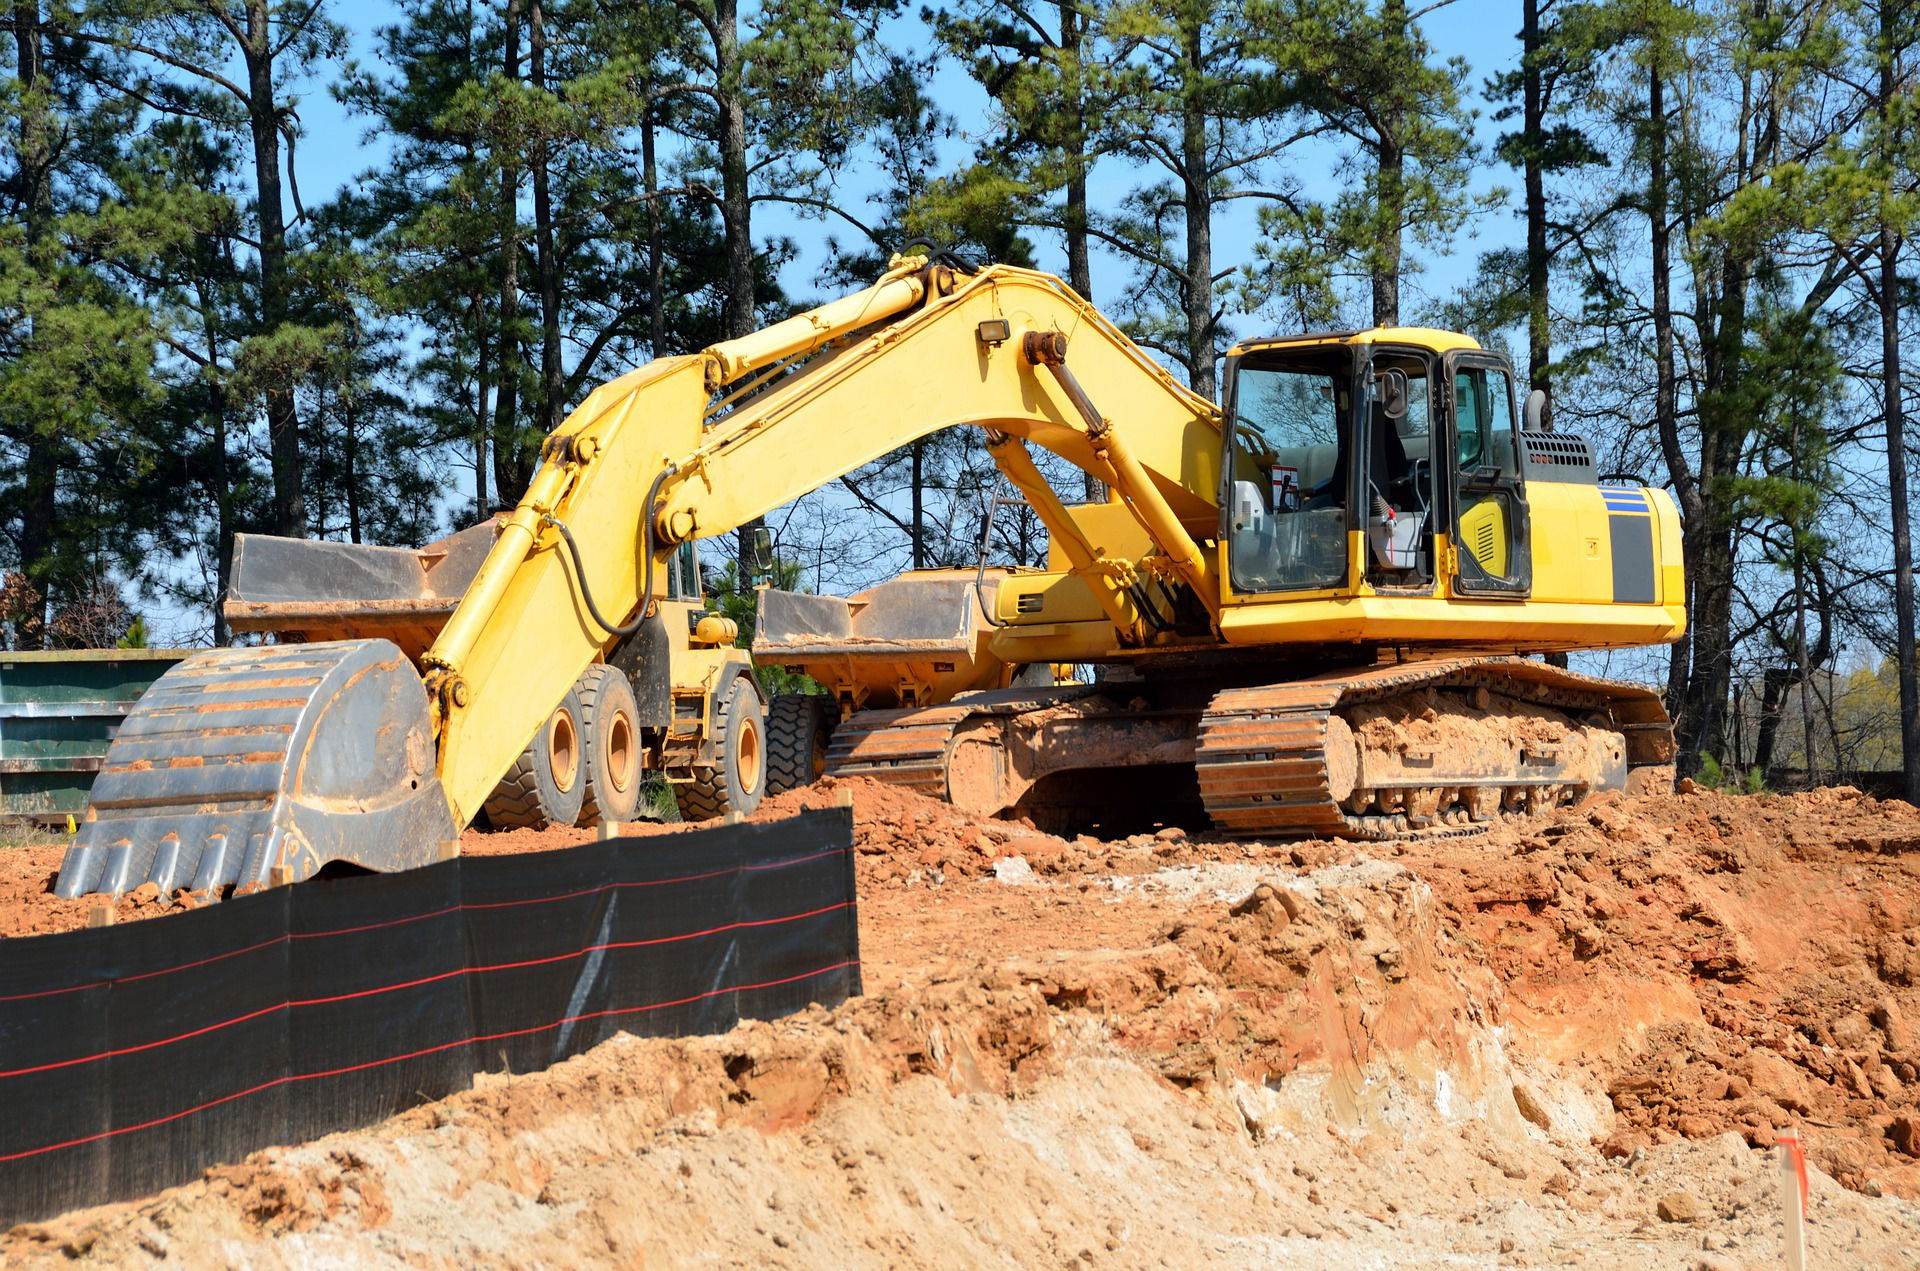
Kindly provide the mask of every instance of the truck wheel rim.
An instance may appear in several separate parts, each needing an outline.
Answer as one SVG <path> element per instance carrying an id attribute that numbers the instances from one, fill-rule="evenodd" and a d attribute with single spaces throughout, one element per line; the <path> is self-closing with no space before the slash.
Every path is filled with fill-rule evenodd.
<path id="1" fill-rule="evenodd" d="M 563 710 L 555 713 L 548 735 L 549 761 L 556 786 L 563 791 L 572 791 L 577 780 L 579 763 L 579 746 L 577 730 L 570 712 Z"/>
<path id="2" fill-rule="evenodd" d="M 624 793 L 633 783 L 637 768 L 632 725 L 625 711 L 615 714 L 608 731 L 607 746 L 607 763 L 610 782 L 615 790 Z"/>
<path id="3" fill-rule="evenodd" d="M 735 749 L 736 769 L 742 791 L 750 793 L 759 787 L 762 762 L 762 751 L 759 730 L 756 723 L 748 720 L 742 728 Z"/>

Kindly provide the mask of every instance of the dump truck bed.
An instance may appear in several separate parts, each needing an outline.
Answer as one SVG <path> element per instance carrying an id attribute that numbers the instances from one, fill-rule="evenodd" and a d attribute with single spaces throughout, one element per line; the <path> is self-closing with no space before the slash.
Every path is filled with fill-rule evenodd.
<path id="1" fill-rule="evenodd" d="M 283 639 L 306 642 L 367 638 L 390 639 L 416 664 L 453 613 L 495 539 L 497 522 L 491 519 L 417 549 L 381 547 L 244 534 L 236 535 L 234 558 L 223 613 L 233 631 L 271 633 Z"/>

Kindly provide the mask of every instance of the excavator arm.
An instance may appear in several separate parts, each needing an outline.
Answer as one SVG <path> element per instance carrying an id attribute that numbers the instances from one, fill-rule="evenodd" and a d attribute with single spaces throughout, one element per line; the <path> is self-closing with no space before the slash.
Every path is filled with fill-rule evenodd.
<path id="1" fill-rule="evenodd" d="M 1122 646 L 1148 638 L 1135 598 L 1141 574 L 1186 587 L 1216 616 L 1220 589 L 1202 542 L 1217 534 L 1222 443 L 1218 408 L 1184 388 L 1099 313 L 1052 276 L 998 265 L 967 273 L 919 256 L 900 259 L 873 287 L 695 355 L 659 359 L 596 389 L 544 442 L 542 465 L 463 590 L 422 556 L 423 600 L 398 592 L 355 604 L 329 590 L 341 576 L 392 578 L 392 550 L 263 541 L 249 554 L 277 565 L 269 599 L 249 603 L 238 580 L 228 611 L 237 626 L 311 642 L 203 652 L 163 678 L 127 718 L 56 885 L 61 895 L 124 891 L 141 882 L 211 888 L 304 878 L 337 859 L 376 869 L 405 868 L 443 856 L 589 669 L 653 628 L 642 694 L 660 691 L 670 742 L 686 701 L 696 701 L 694 734 L 744 663 L 722 627 L 662 633 L 669 616 L 695 627 L 697 609 L 667 602 L 666 563 L 681 543 L 724 534 L 901 446 L 949 427 L 979 427 L 1000 469 L 1026 495 L 1107 615 Z M 1029 446 L 1044 448 L 1105 483 L 1152 544 L 1144 559 L 1108 560 L 1077 527 L 1035 468 Z M 445 619 L 424 653 L 381 638 L 334 638 L 430 629 Z M 305 559 L 327 567 L 308 600 L 291 603 Z M 470 559 L 459 535 L 444 559 Z M 440 598 L 460 595 L 449 617 Z"/>
<path id="2" fill-rule="evenodd" d="M 913 258 L 867 290 L 755 334 L 688 357 L 659 360 L 595 391 L 546 442 L 546 460 L 451 620 L 424 659 L 437 710 L 440 778 L 459 821 L 471 819 L 515 754 L 612 634 L 587 608 L 589 594 L 607 621 L 626 625 L 660 587 L 657 562 L 682 541 L 720 536 L 903 445 L 944 429 L 970 425 L 985 430 L 990 452 L 1023 490 L 1043 494 L 1025 445 L 1039 445 L 1104 481 L 1152 537 L 1161 567 L 1207 601 L 1219 594 L 1197 540 L 1217 533 L 1217 506 L 1194 492 L 1218 488 L 1219 416 L 1215 406 L 1182 387 L 1091 307 L 1051 276 L 1002 266 L 963 276 Z M 1077 554 L 1124 639 L 1138 634 L 1139 617 L 1119 580 L 1121 562 L 1101 563 L 1049 493 L 1034 504 L 1050 530 Z M 1126 407 L 1124 427 L 1101 415 L 1088 387 Z"/>

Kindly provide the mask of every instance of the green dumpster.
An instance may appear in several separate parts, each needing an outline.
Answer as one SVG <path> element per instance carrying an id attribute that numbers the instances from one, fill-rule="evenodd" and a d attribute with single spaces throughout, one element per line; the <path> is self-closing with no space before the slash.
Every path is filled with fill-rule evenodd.
<path id="1" fill-rule="evenodd" d="M 85 812 L 89 791 L 121 720 L 154 681 L 193 650 L 110 649 L 49 652 L 0 652 L 0 820 L 28 820 L 63 825 L 69 814 L 77 819 Z"/>

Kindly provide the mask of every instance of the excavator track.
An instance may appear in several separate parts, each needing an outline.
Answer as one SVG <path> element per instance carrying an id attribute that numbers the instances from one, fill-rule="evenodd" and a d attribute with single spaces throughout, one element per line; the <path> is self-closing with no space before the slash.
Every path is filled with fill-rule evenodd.
<path id="1" fill-rule="evenodd" d="M 952 703 L 935 707 L 861 711 L 836 727 L 829 745 L 825 773 L 834 776 L 864 776 L 938 799 L 954 801 L 950 785 L 950 762 L 956 737 L 964 724 L 979 717 L 1012 717 L 1091 697 L 1097 691 L 1093 686 L 1077 685 L 1038 689 L 991 690 L 968 694 Z"/>
<path id="2" fill-rule="evenodd" d="M 1192 764 L 1204 809 L 1218 829 L 1243 837 L 1337 837 L 1371 840 L 1471 835 L 1498 821 L 1537 814 L 1608 788 L 1652 788 L 1671 777 L 1672 741 L 1664 709 L 1654 692 L 1513 657 L 1473 656 L 1410 662 L 1323 674 L 1296 682 L 1222 690 L 1202 709 L 1155 709 L 1121 705 L 1095 685 L 982 692 L 936 707 L 861 712 L 842 723 L 830 741 L 828 774 L 872 778 L 984 813 L 1009 810 L 1044 777 L 1067 770 L 1120 772 L 1136 765 Z"/>
<path id="3" fill-rule="evenodd" d="M 1479 833 L 1496 820 L 1536 814 L 1603 788 L 1629 788 L 1671 777 L 1671 740 L 1664 709 L 1651 689 L 1593 678 L 1519 658 L 1473 657 L 1406 663 L 1324 675 L 1296 683 L 1225 690 L 1215 696 L 1201 722 L 1195 764 L 1204 803 L 1216 826 L 1238 835 L 1284 837 L 1330 836 L 1377 840 Z M 1407 719 L 1430 721 L 1452 713 L 1457 743 L 1443 748 L 1407 740 Z M 1382 781 L 1369 774 L 1387 768 Z M 1361 714 L 1373 717 L 1356 729 Z"/>

